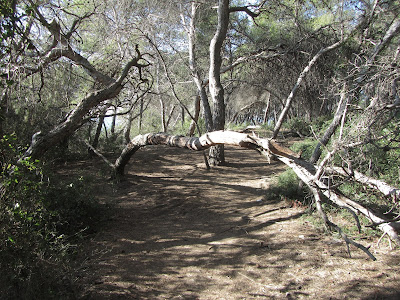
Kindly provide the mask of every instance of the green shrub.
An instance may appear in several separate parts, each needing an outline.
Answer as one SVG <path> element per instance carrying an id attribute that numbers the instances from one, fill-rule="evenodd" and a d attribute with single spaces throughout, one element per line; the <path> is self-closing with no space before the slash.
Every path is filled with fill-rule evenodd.
<path id="1" fill-rule="evenodd" d="M 279 175 L 274 183 L 270 187 L 268 190 L 268 198 L 272 199 L 273 198 L 278 198 L 292 200 L 300 200 L 302 203 L 306 194 L 306 189 L 299 189 L 299 180 L 295 172 L 288 168 L 286 171 Z"/>
<path id="2" fill-rule="evenodd" d="M 292 118 L 285 123 L 284 127 L 293 132 L 298 133 L 303 136 L 307 136 L 311 135 L 311 132 L 310 123 L 301 118 Z"/>
<path id="3" fill-rule="evenodd" d="M 187 136 L 189 131 L 190 125 L 192 121 L 190 118 L 186 118 L 184 124 L 178 123 L 180 124 L 176 124 L 174 128 L 172 128 L 172 134 L 179 135 Z M 203 134 L 206 132 L 206 128 L 205 121 L 203 118 L 199 118 L 198 121 L 198 125 L 200 129 L 202 134 Z M 199 134 L 197 128 L 195 128 L 194 136 L 199 136 Z"/>
<path id="4" fill-rule="evenodd" d="M 2 293 L 2 299 L 68 299 L 72 294 L 72 285 L 68 275 L 69 261 L 76 250 L 76 243 L 82 232 L 96 221 L 91 216 L 96 216 L 100 206 L 90 196 L 83 177 L 68 183 L 45 176 L 39 161 L 32 161 L 28 159 L 17 164 L 12 163 L 20 154 L 15 137 L 5 136 L 0 141 L 1 156 L 0 207 L 0 267 L 2 274 L 0 278 L 0 289 Z"/>
<path id="5" fill-rule="evenodd" d="M 301 157 L 306 160 L 308 160 L 310 159 L 315 148 L 318 143 L 318 141 L 311 139 L 306 139 L 301 141 L 300 141 L 293 144 L 290 148 L 293 151 L 297 153 L 299 153 L 301 150 L 302 154 Z"/>

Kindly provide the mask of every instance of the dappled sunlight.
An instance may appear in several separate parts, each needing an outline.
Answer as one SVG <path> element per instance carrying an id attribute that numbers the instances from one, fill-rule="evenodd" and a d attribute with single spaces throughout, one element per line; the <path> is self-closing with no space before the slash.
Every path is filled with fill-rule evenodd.
<path id="1" fill-rule="evenodd" d="M 268 298 L 308 298 L 329 299 L 330 295 L 340 293 L 358 282 L 358 288 L 354 295 L 368 295 L 372 292 L 383 292 L 383 288 L 373 288 L 378 284 L 392 286 L 399 277 L 393 271 L 389 274 L 383 271 L 389 263 L 377 248 L 374 254 L 381 260 L 379 265 L 366 259 L 365 254 L 352 248 L 352 259 L 348 257 L 346 247 L 342 241 L 318 231 L 303 218 L 305 207 L 290 207 L 281 199 L 267 200 L 268 187 L 262 183 L 269 182 L 278 173 L 284 170 L 283 166 L 275 162 L 271 165 L 257 164 L 259 157 L 256 152 L 233 149 L 227 151 L 227 158 L 233 164 L 215 168 L 209 171 L 201 167 L 202 157 L 188 151 L 164 148 L 162 152 L 156 147 L 137 154 L 135 163 L 130 166 L 126 179 L 118 186 L 117 206 L 115 215 L 105 229 L 95 237 L 90 247 L 102 249 L 102 255 L 94 255 L 88 263 L 82 282 L 85 287 L 83 294 L 89 299 L 231 299 L 263 297 Z M 141 163 L 141 159 L 158 164 Z M 166 159 L 158 160 L 160 155 Z M 326 289 L 329 293 L 320 293 Z"/>

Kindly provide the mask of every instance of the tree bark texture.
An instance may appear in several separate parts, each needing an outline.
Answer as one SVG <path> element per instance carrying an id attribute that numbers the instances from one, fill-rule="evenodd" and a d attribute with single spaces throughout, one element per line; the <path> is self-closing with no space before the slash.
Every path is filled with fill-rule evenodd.
<path id="1" fill-rule="evenodd" d="M 124 130 L 124 135 L 125 143 L 127 144 L 131 141 L 130 136 L 132 124 L 134 118 L 133 117 L 133 111 L 132 111 L 128 114 L 128 118 L 127 123 Z"/>
<path id="2" fill-rule="evenodd" d="M 219 0 L 218 11 L 218 23 L 216 32 L 210 44 L 210 59 L 209 82 L 209 86 L 210 92 L 214 106 L 214 111 L 213 120 L 214 130 L 223 130 L 225 123 L 224 89 L 221 83 L 220 76 L 222 62 L 221 51 L 227 32 L 229 21 L 229 0 Z"/>
<path id="3" fill-rule="evenodd" d="M 198 121 L 200 113 L 200 96 L 196 96 L 195 103 L 195 111 L 193 117 L 195 118 L 191 122 L 188 133 L 188 136 L 193 136 L 196 128 L 196 125 Z"/>
<path id="4" fill-rule="evenodd" d="M 218 23 L 216 32 L 210 44 L 210 58 L 209 81 L 209 88 L 214 107 L 213 120 L 213 130 L 223 130 L 225 125 L 225 114 L 224 91 L 223 87 L 221 83 L 220 76 L 222 61 L 221 52 L 224 40 L 225 40 L 229 23 L 229 0 L 219 0 L 218 11 Z M 217 165 L 222 164 L 225 162 L 223 145 L 222 145 L 210 150 L 209 157 L 210 164 Z"/>
<path id="5" fill-rule="evenodd" d="M 98 122 L 97 124 L 95 133 L 93 139 L 91 143 L 92 149 L 90 146 L 88 150 L 90 156 L 93 156 L 94 154 L 93 150 L 92 148 L 96 149 L 98 146 L 98 144 L 101 133 L 102 128 L 104 124 L 105 115 L 106 111 L 102 111 L 99 116 L 98 118 Z"/>

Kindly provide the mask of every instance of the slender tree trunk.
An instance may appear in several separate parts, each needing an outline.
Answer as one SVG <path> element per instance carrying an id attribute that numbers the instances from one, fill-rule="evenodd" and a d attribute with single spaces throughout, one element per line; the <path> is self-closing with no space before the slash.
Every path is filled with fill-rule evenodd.
<path id="1" fill-rule="evenodd" d="M 165 114 L 165 105 L 163 100 L 161 96 L 159 96 L 160 107 L 161 123 L 162 131 L 165 132 L 167 131 L 166 125 Z"/>
<path id="2" fill-rule="evenodd" d="M 225 114 L 224 91 L 220 78 L 222 59 L 221 54 L 223 43 L 226 37 L 229 21 L 229 0 L 219 0 L 218 11 L 218 23 L 216 32 L 210 44 L 210 59 L 209 82 L 209 87 L 214 106 L 213 121 L 214 130 L 224 130 L 225 124 Z M 209 156 L 210 164 L 217 165 L 225 163 L 224 150 L 223 144 L 210 148 Z"/>
<path id="3" fill-rule="evenodd" d="M 183 128 L 185 121 L 185 109 L 182 105 L 181 107 L 181 114 L 182 118 L 181 119 L 181 124 Z"/>
<path id="4" fill-rule="evenodd" d="M 116 129 L 117 113 L 117 107 L 114 105 L 112 108 L 113 115 L 112 116 L 110 131 L 110 141 L 114 144 L 117 139 L 118 133 L 116 133 Z M 116 102 L 115 100 L 114 102 Z"/>
<path id="5" fill-rule="evenodd" d="M 332 135 L 333 135 L 340 123 L 347 106 L 346 90 L 346 86 L 344 86 L 342 90 L 340 99 L 334 118 L 317 145 L 310 159 L 310 163 L 316 163 L 320 157 L 322 152 L 321 147 L 322 146 L 326 146 L 328 143 Z"/>
<path id="6" fill-rule="evenodd" d="M 296 94 L 299 88 L 305 77 L 311 69 L 312 67 L 322 55 L 330 51 L 335 49 L 341 45 L 345 41 L 342 40 L 322 49 L 310 60 L 308 64 L 303 70 L 300 74 L 295 84 L 286 100 L 285 105 L 279 117 L 275 126 L 272 138 L 275 139 L 277 136 L 290 108 Z"/>
<path id="7" fill-rule="evenodd" d="M 176 108 L 176 105 L 174 105 L 172 106 L 167 118 L 166 117 L 165 126 L 165 132 L 167 132 L 169 127 L 169 125 L 172 119 L 173 114 Z M 183 107 L 182 110 L 184 111 Z"/>
<path id="8" fill-rule="evenodd" d="M 115 105 L 112 110 L 113 110 L 113 114 L 112 119 L 110 131 L 111 135 L 114 136 L 115 132 L 116 124 L 117 114 L 116 116 L 117 111 Z"/>
<path id="9" fill-rule="evenodd" d="M 189 66 L 203 107 L 204 117 L 207 131 L 213 131 L 213 123 L 211 110 L 207 94 L 206 89 L 202 80 L 199 69 L 197 65 L 195 53 L 195 45 L 196 45 L 195 41 L 196 15 L 198 4 L 192 1 L 191 14 L 191 18 L 189 27 L 187 31 L 188 32 L 189 48 Z"/>
<path id="10" fill-rule="evenodd" d="M 125 128 L 124 135 L 125 142 L 126 144 L 129 143 L 130 139 L 130 135 L 133 119 L 133 110 L 129 113 L 127 123 Z"/>
<path id="11" fill-rule="evenodd" d="M 196 96 L 195 102 L 195 106 L 194 119 L 191 123 L 189 128 L 188 135 L 189 136 L 193 136 L 196 128 L 196 124 L 198 121 L 200 113 L 200 96 Z"/>
<path id="12" fill-rule="evenodd" d="M 97 125 L 94 137 L 93 138 L 91 144 L 92 148 L 90 146 L 88 152 L 91 157 L 95 154 L 92 149 L 94 148 L 95 150 L 98 146 L 98 144 L 102 128 L 104 124 L 105 114 L 105 112 L 102 112 L 99 116 Z"/>
<path id="13" fill-rule="evenodd" d="M 263 120 L 263 124 L 267 124 L 268 122 L 268 115 L 270 104 L 270 100 L 271 94 L 268 92 L 266 99 L 266 104 L 264 116 Z"/>
<path id="14" fill-rule="evenodd" d="M 143 114 L 144 106 L 144 102 L 143 98 L 141 98 L 140 103 L 139 114 L 138 123 L 138 127 L 139 133 L 141 133 L 142 125 Z"/>

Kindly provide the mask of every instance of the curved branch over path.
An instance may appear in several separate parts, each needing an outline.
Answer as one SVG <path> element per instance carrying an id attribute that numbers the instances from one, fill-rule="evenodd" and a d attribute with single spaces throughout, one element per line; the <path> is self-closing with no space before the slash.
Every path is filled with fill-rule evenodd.
<path id="1" fill-rule="evenodd" d="M 122 70 L 120 76 L 110 85 L 101 89 L 91 93 L 81 100 L 79 104 L 75 108 L 62 122 L 54 126 L 52 130 L 45 134 L 38 132 L 33 136 L 31 144 L 19 161 L 29 158 L 27 157 L 37 158 L 41 157 L 48 149 L 56 145 L 66 137 L 70 136 L 79 128 L 80 128 L 85 121 L 85 116 L 89 113 L 91 109 L 95 107 L 104 101 L 115 97 L 120 93 L 123 88 L 124 84 L 123 82 L 128 75 L 131 68 L 136 67 L 140 76 L 142 68 L 146 66 L 138 62 L 143 58 L 137 48 L 137 53 L 138 55 L 129 61 Z M 144 79 L 140 78 L 143 83 Z"/>
<path id="2" fill-rule="evenodd" d="M 165 145 L 173 147 L 185 148 L 196 151 L 205 150 L 212 146 L 223 144 L 232 145 L 256 150 L 269 158 L 271 154 L 291 168 L 304 183 L 313 190 L 317 189 L 323 194 L 332 202 L 339 206 L 347 208 L 356 213 L 361 213 L 366 217 L 374 224 L 380 224 L 376 227 L 388 235 L 400 246 L 400 239 L 397 232 L 400 228 L 400 222 L 389 222 L 381 217 L 371 210 L 344 196 L 337 190 L 331 189 L 316 176 L 316 166 L 300 158 L 300 156 L 289 149 L 283 146 L 271 139 L 267 139 L 255 137 L 242 133 L 230 131 L 216 131 L 207 133 L 200 137 L 173 136 L 165 133 L 149 133 L 144 135 L 140 135 L 131 140 L 122 152 L 120 156 L 114 164 L 114 171 L 117 176 L 123 176 L 125 167 L 129 160 L 140 148 L 150 145 Z"/>

